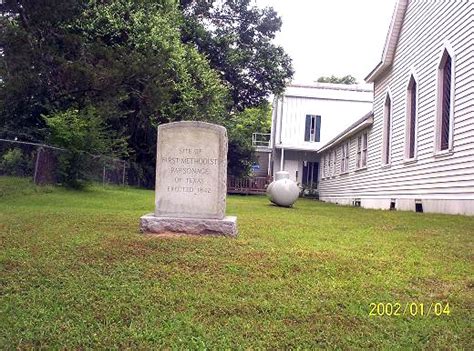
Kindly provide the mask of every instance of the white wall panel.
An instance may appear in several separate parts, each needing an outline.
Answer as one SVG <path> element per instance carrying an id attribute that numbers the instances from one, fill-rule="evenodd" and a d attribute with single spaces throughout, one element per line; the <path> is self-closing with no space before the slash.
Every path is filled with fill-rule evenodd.
<path id="1" fill-rule="evenodd" d="M 356 145 L 356 135 L 352 138 L 351 149 L 350 173 L 320 181 L 320 199 L 328 201 L 342 203 L 354 198 L 361 198 L 363 207 L 388 209 L 392 198 L 397 199 L 397 209 L 414 210 L 414 199 L 423 199 L 424 212 L 439 212 L 465 214 L 474 214 L 474 7 L 474 1 L 434 1 L 410 0 L 395 54 L 394 64 L 375 82 L 374 123 L 369 132 L 367 170 L 355 171 Z M 445 42 L 450 44 L 455 53 L 455 86 L 454 105 L 453 154 L 440 158 L 435 155 L 435 127 L 437 83 L 437 69 Z M 412 70 L 416 72 L 418 79 L 418 104 L 417 159 L 415 163 L 405 163 L 406 84 Z M 381 167 L 383 109 L 385 94 L 389 88 L 392 99 L 392 146 L 390 167 Z"/>

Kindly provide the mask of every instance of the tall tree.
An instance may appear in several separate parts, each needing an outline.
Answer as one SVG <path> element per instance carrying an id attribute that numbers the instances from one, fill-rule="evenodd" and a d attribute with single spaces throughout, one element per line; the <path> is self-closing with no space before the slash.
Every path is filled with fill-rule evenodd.
<path id="1" fill-rule="evenodd" d="M 191 45 L 182 42 L 180 35 L 181 15 L 173 0 L 112 1 L 46 0 L 10 0 L 11 10 L 19 15 L 4 19 L 0 34 L 5 50 L 3 80 L 4 87 L 0 93 L 0 125 L 5 129 L 30 135 L 36 139 L 47 137 L 40 131 L 48 130 L 41 115 L 51 115 L 72 109 L 82 110 L 92 107 L 105 123 L 106 128 L 111 128 L 128 138 L 131 159 L 141 164 L 146 184 L 153 184 L 156 129 L 157 124 L 184 119 L 213 121 L 221 124 L 226 112 L 227 91 L 217 74 L 209 65 L 205 57 Z"/>
<path id="2" fill-rule="evenodd" d="M 279 94 L 283 92 L 286 84 L 291 79 L 293 72 L 290 58 L 282 48 L 272 43 L 276 33 L 280 30 L 282 22 L 273 9 L 268 7 L 261 9 L 251 5 L 251 0 L 180 0 L 180 5 L 184 14 L 185 22 L 182 28 L 182 35 L 183 41 L 195 44 L 201 52 L 207 56 L 212 67 L 220 73 L 222 78 L 230 88 L 232 99 L 231 109 L 241 111 L 249 107 L 257 107 L 266 101 L 271 94 Z"/>
<path id="3" fill-rule="evenodd" d="M 181 16 L 173 1 L 165 1 L 161 3 L 151 0 L 134 1 L 130 0 L 96 4 L 86 10 L 84 18 L 79 24 L 79 31 L 95 39 L 101 39 L 100 47 L 121 47 L 126 53 L 120 52 L 120 62 L 125 57 L 129 58 L 120 69 L 124 76 L 120 86 L 125 89 L 124 99 L 119 104 L 120 108 L 126 112 L 126 130 L 132 151 L 132 160 L 139 163 L 145 177 L 144 182 L 151 186 L 154 182 L 154 166 L 156 138 L 156 126 L 163 123 L 182 120 L 203 120 L 223 124 L 225 116 L 225 105 L 227 101 L 227 90 L 222 84 L 216 72 L 210 68 L 206 59 L 191 44 L 183 44 L 179 35 Z M 121 127 L 115 123 L 116 128 Z"/>
<path id="4" fill-rule="evenodd" d="M 230 89 L 231 97 L 231 103 L 228 107 L 230 114 L 225 123 L 229 130 L 229 173 L 238 176 L 247 174 L 252 163 L 253 153 L 251 142 L 252 129 L 246 129 L 251 132 L 243 133 L 239 127 L 247 116 L 241 112 L 249 108 L 259 108 L 266 104 L 270 95 L 283 93 L 286 85 L 293 75 L 293 71 L 290 58 L 281 47 L 277 46 L 272 42 L 282 23 L 276 12 L 271 8 L 261 9 L 251 5 L 251 0 L 180 0 L 180 7 L 184 15 L 184 24 L 182 28 L 182 38 L 184 42 L 194 44 L 209 60 L 211 65 L 220 75 L 222 79 Z"/>
<path id="5" fill-rule="evenodd" d="M 239 125 L 240 111 L 262 105 L 270 95 L 282 92 L 286 82 L 292 76 L 291 61 L 281 48 L 270 43 L 282 23 L 272 9 L 260 9 L 250 6 L 250 0 L 182 0 L 58 0 L 7 0 L 5 5 L 9 15 L 0 18 L 0 44 L 4 46 L 5 55 L 0 57 L 0 132 L 26 135 L 35 140 L 44 140 L 53 131 L 44 116 L 60 116 L 64 112 L 77 110 L 78 119 L 89 115 L 91 110 L 102 120 L 101 127 L 127 139 L 130 159 L 138 163 L 146 185 L 153 185 L 156 136 L 156 126 L 161 123 L 183 120 L 204 120 L 225 125 L 230 131 Z M 244 172 L 251 156 L 251 148 L 240 137 L 241 133 L 228 133 L 235 137 L 230 144 L 233 169 Z"/>

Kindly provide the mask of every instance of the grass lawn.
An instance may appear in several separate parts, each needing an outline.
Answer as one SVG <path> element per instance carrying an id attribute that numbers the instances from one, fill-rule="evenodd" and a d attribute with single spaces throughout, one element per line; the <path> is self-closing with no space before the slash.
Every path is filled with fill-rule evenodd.
<path id="1" fill-rule="evenodd" d="M 227 214 L 238 216 L 239 237 L 235 239 L 212 237 L 161 238 L 139 235 L 138 217 L 153 210 L 153 192 L 126 188 L 95 188 L 80 193 L 59 188 L 36 188 L 25 180 L 0 177 L 0 349 L 59 348 L 77 349 L 92 348 L 126 348 L 135 349 L 162 348 L 199 349 L 298 348 L 473 349 L 474 266 L 473 259 L 474 217 L 364 210 L 300 199 L 292 209 L 272 207 L 264 197 L 229 196 Z M 393 311 L 387 306 L 379 305 L 380 316 L 370 316 L 371 303 L 392 303 Z"/>

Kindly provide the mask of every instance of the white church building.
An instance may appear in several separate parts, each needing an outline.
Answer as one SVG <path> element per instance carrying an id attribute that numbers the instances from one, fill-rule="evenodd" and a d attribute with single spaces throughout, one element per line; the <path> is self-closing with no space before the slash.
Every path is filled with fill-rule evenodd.
<path id="1" fill-rule="evenodd" d="M 355 111 L 351 114 L 355 119 L 345 116 L 336 121 L 346 121 L 345 127 L 329 140 L 321 140 L 321 145 L 316 147 L 314 158 L 320 160 L 318 189 L 320 199 L 329 202 L 373 208 L 474 215 L 474 1 L 445 1 L 399 0 L 392 19 L 381 61 L 367 77 L 366 82 L 373 83 L 374 89 L 372 112 L 365 114 Z M 284 163 L 283 167 L 291 173 L 296 166 Z M 306 122 L 304 114 L 294 128 Z"/>

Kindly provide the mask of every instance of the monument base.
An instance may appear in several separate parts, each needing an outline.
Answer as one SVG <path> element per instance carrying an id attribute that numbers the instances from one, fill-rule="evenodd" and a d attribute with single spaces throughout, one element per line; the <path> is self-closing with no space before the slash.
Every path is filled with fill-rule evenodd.
<path id="1" fill-rule="evenodd" d="M 143 233 L 152 233 L 157 234 L 169 232 L 196 235 L 220 235 L 236 237 L 238 232 L 237 229 L 237 217 L 233 216 L 225 216 L 222 220 L 214 219 L 190 218 L 164 217 L 157 217 L 153 213 L 145 215 L 140 218 L 140 231 Z"/>

